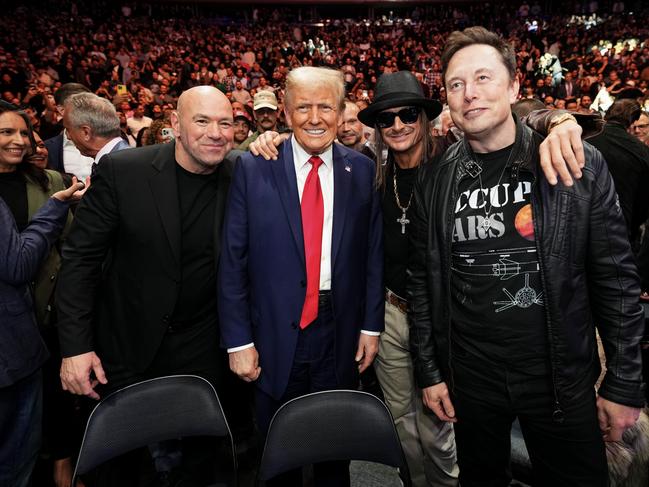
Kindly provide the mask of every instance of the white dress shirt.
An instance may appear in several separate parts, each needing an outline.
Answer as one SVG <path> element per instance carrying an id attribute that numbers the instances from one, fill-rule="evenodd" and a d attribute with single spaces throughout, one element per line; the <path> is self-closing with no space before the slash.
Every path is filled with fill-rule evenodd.
<path id="1" fill-rule="evenodd" d="M 323 162 L 318 169 L 318 173 L 323 197 L 324 213 L 320 270 L 320 276 L 319 291 L 325 291 L 331 290 L 331 253 L 333 222 L 333 205 L 334 187 L 333 164 L 333 148 L 331 146 L 319 155 Z M 303 149 L 298 143 L 293 135 L 292 139 L 293 157 L 296 174 L 300 203 L 307 178 L 312 166 L 308 161 L 312 156 Z"/>
<path id="2" fill-rule="evenodd" d="M 331 254 L 333 223 L 334 183 L 333 158 L 333 144 L 322 153 L 318 155 L 323 162 L 318 169 L 318 173 L 323 197 L 324 213 L 320 273 L 320 291 L 331 290 Z M 299 197 L 301 201 L 307 177 L 312 167 L 309 160 L 312 155 L 305 151 L 299 144 L 293 135 L 291 140 Z M 228 353 L 236 352 L 253 347 L 255 343 L 250 343 L 239 347 L 227 348 Z M 380 332 L 361 330 L 361 333 L 373 336 L 379 336 Z"/>
<path id="3" fill-rule="evenodd" d="M 71 140 L 67 138 L 67 134 L 65 130 L 63 133 L 63 164 L 64 172 L 75 175 L 79 181 L 84 181 L 91 174 L 91 170 L 94 159 L 90 157 L 83 156 Z"/>

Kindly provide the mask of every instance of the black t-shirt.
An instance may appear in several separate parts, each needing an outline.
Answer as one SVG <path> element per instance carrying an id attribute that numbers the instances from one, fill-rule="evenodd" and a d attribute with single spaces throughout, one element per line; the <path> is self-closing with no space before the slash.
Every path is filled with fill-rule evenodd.
<path id="1" fill-rule="evenodd" d="M 28 206 L 26 184 L 24 176 L 18 171 L 4 173 L 0 173 L 0 195 L 8 206 L 13 215 L 19 232 L 21 232 L 28 226 Z"/>
<path id="2" fill-rule="evenodd" d="M 172 318 L 172 323 L 183 327 L 217 320 L 216 309 L 216 268 L 214 252 L 214 230 L 218 172 L 207 175 L 190 173 L 177 164 L 176 169 L 181 221 L 182 242 L 181 246 L 182 274 L 178 299 Z"/>
<path id="3" fill-rule="evenodd" d="M 402 220 L 403 212 L 397 205 L 394 190 L 393 169 L 387 171 L 385 189 L 382 202 L 384 225 L 384 279 L 386 287 L 401 297 L 406 298 L 406 272 L 408 257 L 408 241 L 409 223 L 402 224 L 398 220 Z M 401 207 L 406 208 L 411 198 L 418 168 L 401 169 L 395 163 L 392 168 L 396 168 L 396 174 L 397 186 Z M 406 212 L 406 220 L 412 207 L 411 205 Z"/>
<path id="4" fill-rule="evenodd" d="M 458 199 L 455 206 L 455 223 L 453 232 L 451 288 L 452 298 L 452 340 L 454 348 L 465 354 L 484 360 L 506 364 L 513 367 L 523 366 L 532 373 L 545 374 L 549 365 L 544 303 L 539 264 L 535 242 L 532 208 L 530 200 L 533 174 L 521 171 L 518 181 L 511 183 L 509 167 L 504 170 L 512 150 L 511 146 L 493 153 L 476 155 L 483 171 L 479 177 L 466 177 L 460 183 Z"/>

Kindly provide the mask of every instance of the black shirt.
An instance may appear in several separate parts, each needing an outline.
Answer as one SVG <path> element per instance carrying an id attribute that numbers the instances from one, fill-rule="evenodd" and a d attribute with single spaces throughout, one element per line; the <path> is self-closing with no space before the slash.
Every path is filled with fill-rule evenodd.
<path id="1" fill-rule="evenodd" d="M 19 232 L 21 232 L 28 226 L 28 205 L 26 183 L 23 174 L 17 171 L 6 173 L 0 173 L 0 195 L 3 199 L 11 211 L 13 215 Z"/>
<path id="2" fill-rule="evenodd" d="M 393 166 L 386 173 L 386 183 L 382 202 L 384 225 L 384 278 L 386 287 L 401 297 L 406 298 L 406 272 L 408 257 L 408 239 L 409 223 L 402 224 L 398 221 L 403 217 L 403 212 L 397 205 L 394 190 L 394 168 L 396 168 L 396 180 L 400 203 L 403 208 L 409 207 L 405 216 L 408 220 L 408 213 L 412 207 L 409 203 L 411 201 L 413 189 L 416 179 L 418 167 L 403 170 L 391 162 L 387 162 Z"/>
<path id="3" fill-rule="evenodd" d="M 530 201 L 533 175 L 527 172 L 519 172 L 519 181 L 511 182 L 508 168 L 504 170 L 513 146 L 491 153 L 477 155 L 482 168 L 480 178 L 465 177 L 459 184 L 459 196 L 455 206 L 455 223 L 453 232 L 451 285 L 452 303 L 452 340 L 454 348 L 465 354 L 484 360 L 506 364 L 513 367 L 523 366 L 532 373 L 546 374 L 549 366 L 543 295 L 538 258 L 535 243 L 532 208 Z"/>
<path id="4" fill-rule="evenodd" d="M 216 324 L 216 267 L 214 249 L 214 230 L 218 175 L 218 171 L 208 175 L 190 173 L 177 164 L 176 169 L 181 221 L 182 242 L 181 247 L 182 273 L 178 299 L 172 318 L 172 325 L 185 327 L 212 321 Z"/>

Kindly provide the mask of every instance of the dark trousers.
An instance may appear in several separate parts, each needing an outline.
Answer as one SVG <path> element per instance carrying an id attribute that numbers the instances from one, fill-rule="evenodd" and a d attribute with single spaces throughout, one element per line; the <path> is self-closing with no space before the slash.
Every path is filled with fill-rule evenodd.
<path id="1" fill-rule="evenodd" d="M 510 463 L 510 438 L 512 422 L 518 417 L 533 469 L 534 486 L 560 487 L 565 486 L 604 487 L 608 485 L 608 473 L 604 445 L 597 418 L 594 389 L 585 386 L 582 392 L 572 399 L 561 404 L 564 418 L 562 423 L 553 421 L 554 399 L 551 380 L 548 376 L 526 375 L 524 368 L 513 370 L 503 365 L 456 358 L 453 362 L 454 385 L 451 394 L 458 421 L 455 425 L 460 481 L 463 487 L 485 487 L 508 486 L 511 480 Z"/>
<path id="2" fill-rule="evenodd" d="M 31 476 L 38 454 L 41 442 L 42 396 L 42 375 L 40 367 L 37 371 L 9 386 L 0 388 L 0 487 L 25 487 L 31 484 Z"/>
<path id="3" fill-rule="evenodd" d="M 260 430 L 265 437 L 273 415 L 282 404 L 297 397 L 310 393 L 341 388 L 345 386 L 340 384 L 336 376 L 335 347 L 335 325 L 331 305 L 331 298 L 328 293 L 320 297 L 317 319 L 299 333 L 293 364 L 286 391 L 280 400 L 275 400 L 257 388 L 255 397 L 257 418 Z M 344 487 L 350 485 L 349 462 L 326 462 L 314 464 L 313 469 L 315 487 Z M 267 487 L 290 487 L 303 485 L 302 470 L 294 470 L 274 478 L 266 482 Z"/>
<path id="4" fill-rule="evenodd" d="M 103 361 L 109 383 L 98 391 L 101 397 L 127 385 L 152 378 L 176 374 L 188 374 L 201 376 L 211 382 L 221 397 L 225 394 L 221 389 L 222 379 L 226 362 L 225 354 L 219 347 L 218 328 L 213 324 L 203 324 L 184 329 L 167 332 L 151 365 L 141 374 L 129 369 L 122 364 L 115 364 Z M 179 458 L 173 474 L 182 478 L 185 485 L 192 486 L 207 485 L 214 482 L 215 472 L 220 466 L 215 464 L 219 456 L 220 447 L 218 441 L 213 438 L 184 438 L 180 445 L 153 445 L 149 448 L 142 448 L 106 463 L 100 467 L 87 480 L 87 484 L 92 487 L 116 487 L 157 485 L 156 478 L 160 474 L 155 470 L 159 465 L 167 463 L 160 455 L 169 446 L 173 446 L 173 455 Z M 223 458 L 223 468 L 231 468 L 231 459 Z M 152 454 L 156 457 L 154 466 Z"/>

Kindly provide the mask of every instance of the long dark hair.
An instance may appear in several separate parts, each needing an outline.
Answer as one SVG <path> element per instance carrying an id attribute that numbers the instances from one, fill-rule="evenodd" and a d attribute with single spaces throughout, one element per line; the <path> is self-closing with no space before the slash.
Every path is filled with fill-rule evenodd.
<path id="1" fill-rule="evenodd" d="M 28 129 L 28 134 L 30 142 L 30 150 L 23 159 L 23 161 L 17 166 L 16 170 L 26 178 L 35 181 L 45 193 L 50 189 L 50 182 L 46 172 L 42 169 L 28 161 L 27 158 L 36 151 L 36 144 L 31 123 L 27 114 L 18 107 L 10 103 L 0 100 L 0 116 L 4 113 L 11 112 L 15 113 L 21 117 L 25 122 Z"/>

